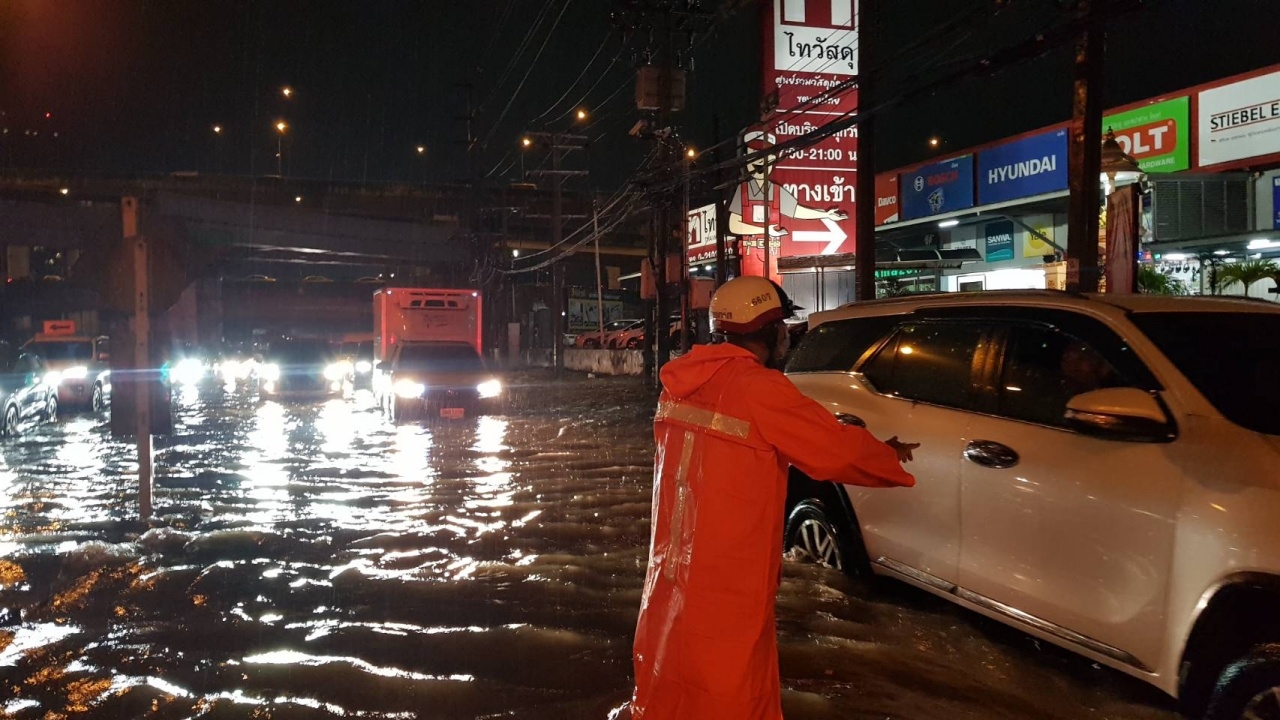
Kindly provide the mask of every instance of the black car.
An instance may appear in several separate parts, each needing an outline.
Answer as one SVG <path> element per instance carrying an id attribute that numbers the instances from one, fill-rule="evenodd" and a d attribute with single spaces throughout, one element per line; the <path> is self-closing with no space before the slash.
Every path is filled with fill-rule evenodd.
<path id="1" fill-rule="evenodd" d="M 296 339 L 273 343 L 266 354 L 264 363 L 258 371 L 260 394 L 265 397 L 286 398 L 315 398 L 341 396 L 349 373 L 348 363 L 341 361 L 331 345 L 326 340 L 312 339 Z"/>
<path id="2" fill-rule="evenodd" d="M 49 382 L 48 370 L 38 356 L 31 353 L 0 354 L 0 433 L 9 438 L 19 433 L 24 425 L 39 421 L 52 422 L 57 419 L 58 411 L 57 387 Z"/>
<path id="3" fill-rule="evenodd" d="M 397 345 L 388 360 L 377 364 L 374 389 L 383 410 L 394 422 L 422 418 L 458 419 L 494 411 L 502 403 L 503 389 L 502 382 L 487 370 L 478 352 L 470 344 L 454 342 L 411 342 Z"/>

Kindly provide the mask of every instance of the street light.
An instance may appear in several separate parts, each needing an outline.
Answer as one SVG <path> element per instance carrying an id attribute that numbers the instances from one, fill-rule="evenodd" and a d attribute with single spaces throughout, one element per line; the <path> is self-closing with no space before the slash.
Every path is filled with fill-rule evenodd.
<path id="1" fill-rule="evenodd" d="M 576 117 L 578 121 L 585 121 L 588 117 L 588 112 L 584 109 L 578 109 L 576 112 Z"/>
<path id="2" fill-rule="evenodd" d="M 282 166 L 282 140 L 284 135 L 288 128 L 287 122 L 280 120 L 275 123 L 275 128 L 277 132 L 277 151 L 276 155 L 277 163 L 277 175 L 283 177 Z"/>
<path id="3" fill-rule="evenodd" d="M 215 135 L 220 135 L 223 130 L 222 126 L 216 124 L 212 126 L 212 130 Z"/>
<path id="4" fill-rule="evenodd" d="M 282 96 L 286 98 L 291 98 L 293 94 L 293 90 L 290 87 L 286 86 L 281 89 Z"/>
<path id="5" fill-rule="evenodd" d="M 940 138 L 936 136 L 929 138 L 928 143 L 931 149 L 936 149 L 940 146 L 941 142 Z"/>
<path id="6" fill-rule="evenodd" d="M 697 155 L 696 149 L 692 147 L 686 148 L 686 157 L 689 159 L 696 159 Z"/>
<path id="7" fill-rule="evenodd" d="M 424 155 L 426 151 L 426 147 L 422 145 L 416 146 L 416 151 L 419 156 Z"/>

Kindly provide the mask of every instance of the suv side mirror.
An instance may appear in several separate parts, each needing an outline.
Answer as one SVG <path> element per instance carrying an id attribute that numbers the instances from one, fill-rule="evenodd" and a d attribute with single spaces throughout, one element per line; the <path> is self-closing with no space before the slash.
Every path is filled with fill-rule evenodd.
<path id="1" fill-rule="evenodd" d="M 1175 433 L 1174 427 L 1164 408 L 1152 394 L 1136 388 L 1102 388 L 1075 396 L 1068 401 L 1065 417 L 1068 427 L 1078 432 L 1102 439 L 1135 442 L 1164 442 L 1172 439 Z"/>
<path id="2" fill-rule="evenodd" d="M 392 367 L 391 363 L 387 361 L 381 361 L 376 364 L 376 369 L 383 372 L 387 372 L 391 371 Z"/>

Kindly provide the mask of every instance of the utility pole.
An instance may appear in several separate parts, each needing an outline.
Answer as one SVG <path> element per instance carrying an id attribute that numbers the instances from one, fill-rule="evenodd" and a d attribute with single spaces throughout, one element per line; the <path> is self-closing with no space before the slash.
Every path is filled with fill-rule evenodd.
<path id="1" fill-rule="evenodd" d="M 597 321 L 600 342 L 603 343 L 605 322 L 603 308 L 603 287 L 599 237 L 598 204 L 596 198 L 593 193 L 592 202 L 593 240 L 594 246 L 596 282 L 597 288 Z"/>
<path id="2" fill-rule="evenodd" d="M 689 240 L 690 182 L 691 167 L 694 157 L 693 150 L 688 150 L 685 155 L 681 222 L 682 234 L 680 247 L 681 271 L 680 310 L 680 349 L 682 354 L 688 352 L 690 348 L 690 280 L 689 261 L 687 247 Z"/>
<path id="3" fill-rule="evenodd" d="M 133 367 L 136 375 L 132 382 L 135 395 L 135 427 L 138 468 L 139 512 L 141 519 L 147 519 L 152 515 L 153 472 L 151 374 L 149 265 L 147 239 L 138 233 L 138 203 L 135 197 L 124 197 L 122 201 L 122 227 L 125 244 L 133 255 L 134 271 L 133 302 L 134 308 L 134 346 Z"/>
<path id="4" fill-rule="evenodd" d="M 1099 283 L 1098 247 L 1102 126 L 1101 86 L 1105 44 L 1105 31 L 1099 7 L 1104 0 L 1077 0 L 1077 11 L 1083 21 L 1083 31 L 1076 44 L 1072 118 L 1069 136 L 1069 201 L 1067 259 L 1067 291 L 1096 293 Z"/>
<path id="5" fill-rule="evenodd" d="M 875 177 L 875 118 L 872 110 L 875 97 L 875 45 L 877 29 L 875 23 L 877 0 L 860 0 L 857 37 L 858 53 L 858 97 L 857 152 L 855 207 L 855 289 L 857 301 L 874 300 L 876 296 L 875 275 L 875 212 L 876 208 Z"/>
<path id="6" fill-rule="evenodd" d="M 563 240 L 563 182 L 565 178 L 587 176 L 586 170 L 565 170 L 561 168 L 563 152 L 585 148 L 589 139 L 583 135 L 553 132 L 533 132 L 526 135 L 526 140 L 547 145 L 552 154 L 552 170 L 531 172 L 530 176 L 544 176 L 550 178 L 552 186 L 551 247 L 559 247 Z M 553 327 L 552 350 L 553 364 L 557 373 L 563 370 L 564 356 L 564 314 L 566 305 L 563 260 L 552 265 L 552 290 L 553 296 L 552 311 Z"/>

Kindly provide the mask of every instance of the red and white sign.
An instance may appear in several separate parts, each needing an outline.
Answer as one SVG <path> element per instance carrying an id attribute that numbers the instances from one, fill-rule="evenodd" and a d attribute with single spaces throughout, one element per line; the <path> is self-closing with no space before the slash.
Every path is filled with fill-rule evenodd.
<path id="1" fill-rule="evenodd" d="M 876 176 L 875 184 L 876 196 L 875 224 L 879 226 L 899 222 L 898 196 L 899 198 L 898 177 L 897 173 L 884 173 Z"/>
<path id="2" fill-rule="evenodd" d="M 688 216 L 688 236 L 686 240 L 686 251 L 689 264 L 692 265 L 715 260 L 717 243 L 716 205 L 712 204 L 690 210 Z M 726 246 L 726 255 L 731 255 Z"/>
<path id="3" fill-rule="evenodd" d="M 1280 71 L 1203 91 L 1199 95 L 1198 130 L 1200 166 L 1208 166 L 1280 153 Z"/>
<path id="4" fill-rule="evenodd" d="M 785 111 L 809 100 L 857 75 L 858 52 L 857 0 L 772 0 L 772 9 L 766 30 L 765 67 L 764 82 L 766 95 L 777 89 L 780 109 Z M 823 101 L 816 111 L 830 113 L 842 113 L 856 110 L 856 90 Z"/>

